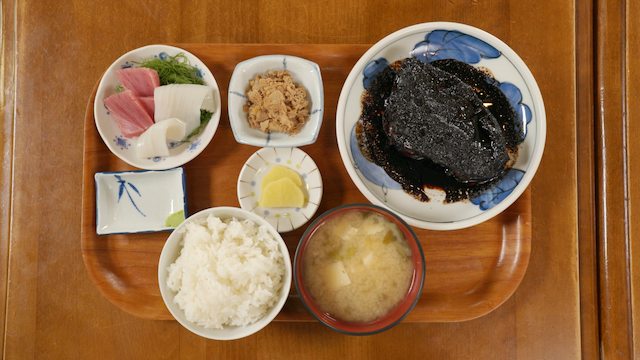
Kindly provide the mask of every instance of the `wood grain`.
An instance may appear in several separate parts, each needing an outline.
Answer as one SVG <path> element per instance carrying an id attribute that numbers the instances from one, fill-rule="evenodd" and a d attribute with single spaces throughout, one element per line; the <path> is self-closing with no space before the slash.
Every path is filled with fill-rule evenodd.
<path id="1" fill-rule="evenodd" d="M 577 84 L 576 105 L 577 116 L 576 127 L 578 154 L 577 164 L 578 180 L 577 184 L 578 198 L 578 222 L 580 285 L 581 332 L 582 359 L 592 360 L 600 358 L 599 347 L 599 322 L 596 219 L 595 148 L 594 144 L 595 132 L 594 84 L 593 13 L 593 3 L 589 1 L 581 1 L 576 4 L 576 67 L 577 73 L 576 80 Z"/>
<path id="2" fill-rule="evenodd" d="M 8 273 L 3 345 L 5 359 L 213 359 L 338 358 L 521 359 L 572 359 L 581 358 L 577 217 L 576 84 L 576 2 L 500 0 L 491 1 L 453 0 L 416 1 L 330 0 L 318 4 L 290 0 L 208 1 L 181 0 L 99 1 L 16 0 L 3 2 L 3 27 L 16 19 L 15 74 L 14 83 L 3 82 L 4 93 L 15 97 L 15 103 L 1 103 L 17 116 L 12 131 L 13 153 L 1 155 L 3 163 L 12 162 L 10 227 L 8 245 Z M 84 265 L 80 250 L 82 187 L 83 126 L 87 101 L 98 78 L 112 61 L 129 50 L 152 43 L 261 43 L 372 44 L 395 30 L 418 23 L 441 20 L 462 22 L 489 32 L 506 42 L 524 59 L 541 87 L 548 116 L 549 136 L 544 158 L 531 186 L 532 222 L 531 258 L 526 274 L 514 295 L 494 311 L 474 320 L 456 323 L 403 323 L 385 333 L 363 338 L 345 337 L 315 323 L 275 322 L 251 338 L 236 342 L 214 342 L 190 334 L 174 321 L 148 321 L 131 315 L 114 306 L 99 293 Z M 1 44 L 6 57 L 8 44 Z M 15 5 L 15 12 L 4 10 Z"/>
<path id="3" fill-rule="evenodd" d="M 627 88 L 626 0 L 611 0 L 598 3 L 596 34 L 596 85 L 599 90 L 596 97 L 596 160 L 598 195 L 598 235 L 600 318 L 601 355 L 606 359 L 630 359 L 633 355 L 632 299 L 630 277 L 630 235 L 628 167 L 628 119 L 626 111 L 628 95 Z"/>
<path id="4" fill-rule="evenodd" d="M 627 4 L 626 23 L 626 74 L 627 78 L 626 87 L 627 137 L 628 151 L 627 155 L 628 167 L 627 177 L 628 185 L 628 194 L 629 248 L 630 265 L 628 277 L 630 282 L 631 292 L 632 339 L 633 343 L 632 358 L 640 358 L 640 144 L 638 140 L 640 136 L 640 104 L 638 100 L 640 93 L 640 25 L 635 20 L 640 14 L 640 4 L 630 0 Z"/>
<path id="5" fill-rule="evenodd" d="M 414 228 L 424 250 L 427 277 L 421 299 L 404 322 L 465 321 L 487 314 L 505 301 L 515 290 L 524 276 L 529 260 L 531 233 L 530 194 L 529 190 L 511 208 L 479 226 L 458 231 L 438 232 Z M 101 171 L 119 171 L 132 169 L 109 151 L 97 132 L 93 112 L 95 93 L 88 103 L 85 120 L 85 142 L 81 247 L 85 264 L 93 281 L 104 296 L 120 308 L 134 315 L 150 319 L 172 319 L 160 296 L 157 280 L 158 259 L 168 233 L 157 233 L 96 236 L 96 200 L 94 174 Z M 367 202 L 349 177 L 342 163 L 336 143 L 335 113 L 341 87 L 355 63 L 370 46 L 366 45 L 177 45 L 203 60 L 220 84 L 222 103 L 226 104 L 229 80 L 235 64 L 256 56 L 275 53 L 299 56 L 318 63 L 322 73 L 325 97 L 325 117 L 317 142 L 303 148 L 317 164 L 327 186 L 318 211 L 311 221 L 327 210 L 346 203 Z M 220 124 L 212 142 L 196 159 L 184 165 L 187 181 L 187 200 L 190 214 L 215 206 L 239 206 L 236 190 L 236 180 L 244 163 L 258 148 L 239 144 L 234 140 L 225 105 Z M 275 321 L 315 321 L 304 308 L 295 291 Z M 293 258 L 299 240 L 307 226 L 283 235 Z"/>
<path id="6" fill-rule="evenodd" d="M 16 36 L 13 18 L 15 14 L 15 4 L 2 2 L 1 7 L 3 18 L 1 25 L 1 33 L 2 49 L 0 71 L 0 83 L 5 91 L 0 92 L 0 131 L 0 263 L 0 311 L 0 338 L 5 339 L 5 321 L 7 298 L 8 264 L 10 245 L 11 197 L 13 149 L 13 140 L 15 92 L 10 90 L 14 88 L 16 71 L 15 62 L 15 44 Z M 3 353 L 4 341 L 0 345 L 0 353 Z"/>
<path id="7" fill-rule="evenodd" d="M 576 102 L 576 62 L 575 36 L 563 36 L 567 34 L 575 34 L 575 22 L 569 23 L 561 20 L 571 17 L 575 20 L 575 7 L 568 8 L 559 2 L 542 3 L 512 2 L 510 6 L 510 14 L 525 14 L 535 20 L 531 22 L 523 21 L 522 17 L 513 23 L 509 44 L 524 60 L 531 69 L 542 91 L 547 115 L 547 140 L 541 165 L 532 184 L 532 211 L 533 225 L 531 258 L 528 272 L 515 295 L 517 300 L 518 334 L 529 334 L 518 340 L 518 357 L 532 359 L 567 359 L 580 357 L 573 347 L 580 347 L 580 330 L 566 328 L 556 332 L 558 324 L 569 324 L 580 317 L 579 297 L 574 297 L 572 289 L 578 289 L 578 273 L 577 194 L 577 143 L 575 106 Z M 567 347 L 540 348 L 534 345 L 536 337 L 546 336 L 550 332 L 557 333 L 551 343 L 565 343 Z M 542 304 L 555 304 L 542 311 L 529 311 L 530 307 L 542 306 Z M 567 181 L 571 186 L 559 185 Z M 557 76 L 553 81 L 546 76 Z M 539 62 L 546 57 L 547 63 Z"/>

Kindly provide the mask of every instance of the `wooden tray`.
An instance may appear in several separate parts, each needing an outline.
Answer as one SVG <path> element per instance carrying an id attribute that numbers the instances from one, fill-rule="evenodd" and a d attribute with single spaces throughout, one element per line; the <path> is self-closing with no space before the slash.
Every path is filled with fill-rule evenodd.
<path id="1" fill-rule="evenodd" d="M 232 134 L 226 110 L 228 85 L 233 69 L 238 62 L 260 55 L 271 54 L 288 54 L 306 58 L 319 64 L 324 82 L 325 106 L 323 127 L 316 143 L 303 148 L 317 163 L 325 183 L 324 195 L 316 216 L 341 204 L 367 201 L 352 182 L 341 160 L 336 142 L 335 117 L 338 98 L 344 82 L 355 63 L 370 46 L 366 45 L 229 45 L 208 44 L 187 45 L 177 45 L 194 54 L 210 68 L 220 86 L 223 109 L 219 127 L 211 143 L 198 157 L 185 165 L 189 214 L 214 206 L 239 206 L 236 194 L 237 177 L 244 163 L 258 148 L 237 143 Z M 464 230 L 438 232 L 414 228 L 422 244 L 426 266 L 426 277 L 422 297 L 404 322 L 448 322 L 468 320 L 487 314 L 508 299 L 522 280 L 529 262 L 531 233 L 531 194 L 528 188 L 518 201 L 500 215 L 480 225 Z M 173 318 L 162 301 L 157 281 L 157 268 L 161 250 L 169 232 L 122 235 L 96 235 L 95 172 L 136 170 L 111 153 L 101 139 L 95 126 L 93 113 L 95 88 L 87 106 L 85 121 L 81 250 L 87 271 L 98 289 L 108 300 L 126 312 L 142 318 L 164 320 Z M 315 321 L 303 306 L 292 285 L 292 294 L 275 321 Z M 305 230 L 305 226 L 283 236 L 293 258 L 300 237 Z"/>

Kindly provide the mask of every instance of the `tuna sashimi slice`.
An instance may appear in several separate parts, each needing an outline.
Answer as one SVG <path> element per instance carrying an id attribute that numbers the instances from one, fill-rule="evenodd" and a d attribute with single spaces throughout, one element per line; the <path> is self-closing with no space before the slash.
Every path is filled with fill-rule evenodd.
<path id="1" fill-rule="evenodd" d="M 104 99 L 104 103 L 116 121 L 123 135 L 128 138 L 139 135 L 152 125 L 154 124 L 154 121 L 147 111 L 141 100 L 130 91 L 125 91 L 112 95 Z"/>
<path id="2" fill-rule="evenodd" d="M 139 124 L 131 122 L 119 116 L 112 112 L 111 114 L 115 120 L 122 133 L 124 137 L 129 138 L 139 136 L 147 130 L 139 125 Z"/>
<path id="3" fill-rule="evenodd" d="M 157 71 L 153 69 L 138 67 L 140 68 L 128 68 L 116 71 L 116 74 L 119 80 L 125 89 L 132 91 L 136 96 L 143 97 L 154 96 L 154 89 L 160 85 L 160 80 Z"/>
<path id="4" fill-rule="evenodd" d="M 155 104 L 153 95 L 148 97 L 139 97 L 139 98 L 149 114 L 152 118 L 154 118 L 155 108 Z"/>

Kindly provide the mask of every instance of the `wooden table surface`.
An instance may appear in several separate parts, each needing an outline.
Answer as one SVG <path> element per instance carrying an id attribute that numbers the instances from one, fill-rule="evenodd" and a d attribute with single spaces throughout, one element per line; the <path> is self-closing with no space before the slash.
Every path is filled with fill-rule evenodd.
<path id="1" fill-rule="evenodd" d="M 633 300 L 640 294 L 640 264 L 632 258 L 640 256 L 638 216 L 640 203 L 633 200 L 640 188 L 640 108 L 640 27 L 637 21 L 640 3 L 625 0 L 577 1 L 462 0 L 400 1 L 329 0 L 321 2 L 293 1 L 193 1 L 187 0 L 93 1 L 17 0 L 2 2 L 2 34 L 0 158 L 0 309 L 0 349 L 5 359 L 307 359 L 377 358 L 384 359 L 628 359 L 640 357 L 640 313 Z M 546 105 L 548 130 L 544 157 L 531 186 L 532 216 L 531 256 L 526 275 L 516 292 L 499 308 L 475 320 L 453 323 L 403 323 L 388 331 L 369 337 L 344 336 L 313 322 L 276 322 L 249 338 L 226 342 L 210 341 L 192 334 L 173 321 L 145 320 L 128 314 L 107 301 L 89 278 L 80 252 L 84 111 L 96 81 L 115 58 L 132 49 L 152 43 L 370 44 L 403 27 L 429 21 L 454 21 L 478 27 L 502 39 L 524 59 L 538 82 Z M 334 121 L 336 114 L 325 114 L 324 121 Z"/>

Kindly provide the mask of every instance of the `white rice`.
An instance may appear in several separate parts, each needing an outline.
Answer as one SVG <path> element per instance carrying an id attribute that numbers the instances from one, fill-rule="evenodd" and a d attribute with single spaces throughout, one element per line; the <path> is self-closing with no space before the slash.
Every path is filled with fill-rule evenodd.
<path id="1" fill-rule="evenodd" d="M 186 224 L 182 241 L 183 248 L 177 260 L 167 268 L 168 272 L 167 283 L 169 288 L 177 293 L 173 300 L 185 313 L 187 320 L 208 328 L 222 329 L 224 325 L 245 326 L 253 323 L 262 318 L 279 300 L 285 271 L 284 258 L 277 241 L 265 226 L 258 226 L 250 220 L 239 221 L 235 218 L 223 221 L 212 215 L 205 219 L 197 219 Z"/>

